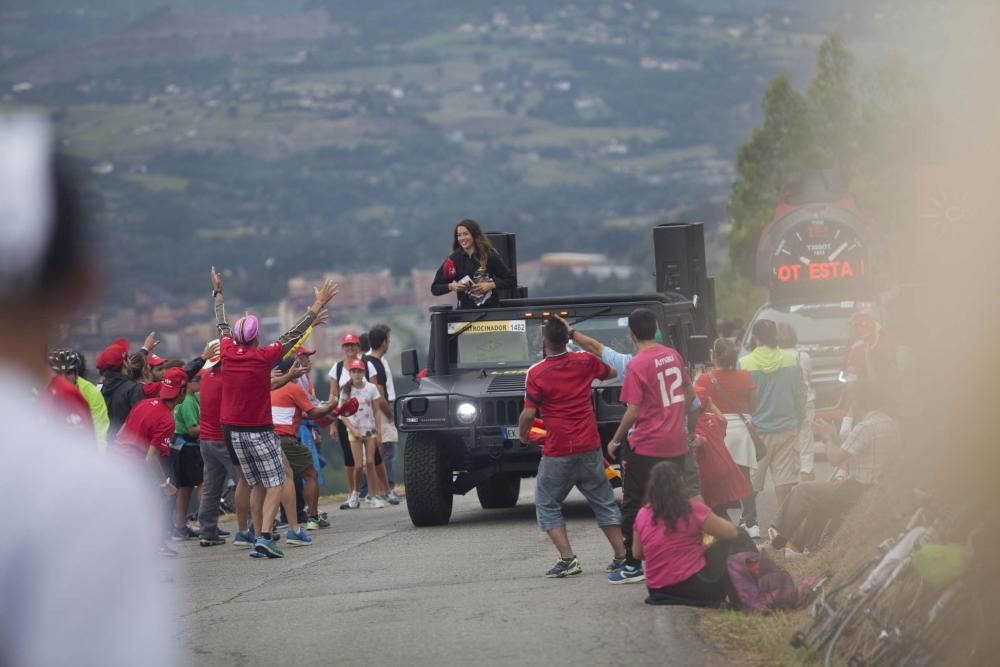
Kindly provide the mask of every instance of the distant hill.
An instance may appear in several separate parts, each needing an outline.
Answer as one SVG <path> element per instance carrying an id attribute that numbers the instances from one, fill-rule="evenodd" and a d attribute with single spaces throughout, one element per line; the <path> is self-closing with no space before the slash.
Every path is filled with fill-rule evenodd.
<path id="1" fill-rule="evenodd" d="M 410 0 L 404 3 L 316 0 L 301 5 L 255 0 L 148 2 L 141 0 L 81 0 L 68 9 L 54 0 L 17 0 L 0 11 L 0 91 L 4 105 L 29 104 L 49 108 L 62 129 L 66 149 L 92 177 L 92 209 L 111 251 L 103 253 L 119 286 L 138 271 L 178 294 L 201 293 L 205 268 L 212 263 L 238 273 L 247 298 L 271 298 L 284 292 L 284 279 L 303 269 L 387 266 L 397 273 L 441 262 L 455 220 L 473 216 L 490 228 L 519 232 L 519 255 L 529 258 L 551 250 L 598 251 L 640 264 L 649 264 L 648 227 L 658 220 L 681 216 L 721 223 L 736 149 L 757 121 L 760 96 L 772 76 L 784 70 L 801 79 L 809 75 L 815 46 L 830 29 L 860 30 L 862 19 L 835 2 L 719 1 L 524 3 L 470 0 Z"/>

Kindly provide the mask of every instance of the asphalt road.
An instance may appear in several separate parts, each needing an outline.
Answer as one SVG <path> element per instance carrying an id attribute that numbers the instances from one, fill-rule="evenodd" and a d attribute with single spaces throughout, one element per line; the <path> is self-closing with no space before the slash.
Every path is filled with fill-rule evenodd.
<path id="1" fill-rule="evenodd" d="M 183 627 L 180 639 L 194 665 L 453 665 L 477 662 L 493 665 L 663 665 L 726 664 L 722 657 L 702 642 L 694 630 L 695 612 L 687 608 L 646 606 L 644 585 L 610 586 L 604 568 L 612 555 L 584 500 L 573 493 L 566 506 L 570 535 L 585 572 L 565 580 L 548 580 L 541 575 L 555 562 L 556 552 L 536 526 L 528 480 L 518 507 L 508 510 L 481 511 L 474 493 L 457 498 L 452 522 L 444 527 L 413 529 L 404 507 L 342 511 L 328 507 L 333 527 L 313 533 L 314 545 L 287 549 L 284 560 L 256 560 L 231 544 L 204 549 L 195 541 L 174 545 L 182 554 L 176 561 L 164 561 L 165 577 L 170 577 L 179 596 Z"/>

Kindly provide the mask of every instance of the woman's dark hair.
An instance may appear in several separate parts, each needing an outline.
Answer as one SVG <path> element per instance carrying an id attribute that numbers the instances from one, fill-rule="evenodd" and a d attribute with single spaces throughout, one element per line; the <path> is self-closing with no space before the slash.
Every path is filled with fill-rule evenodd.
<path id="1" fill-rule="evenodd" d="M 777 328 L 774 321 L 766 319 L 759 319 L 752 327 L 752 335 L 756 340 L 759 345 L 770 347 L 777 347 Z"/>
<path id="2" fill-rule="evenodd" d="M 735 342 L 722 337 L 716 339 L 713 345 L 713 355 L 716 367 L 725 370 L 730 370 L 735 368 L 738 360 L 738 348 Z"/>
<path id="3" fill-rule="evenodd" d="M 471 219 L 463 219 L 456 224 L 453 234 L 453 239 L 452 252 L 458 252 L 462 250 L 457 239 L 458 227 L 464 227 L 472 235 L 476 250 L 475 254 L 481 266 L 485 267 L 490 256 L 496 252 L 492 244 L 483 232 L 479 223 Z"/>
<path id="4" fill-rule="evenodd" d="M 687 516 L 691 509 L 690 502 L 685 492 L 684 471 L 681 467 L 671 461 L 663 461 L 658 463 L 651 469 L 649 480 L 647 484 L 645 501 L 651 506 L 654 523 L 662 521 L 668 526 L 671 531 L 675 530 L 677 521 Z"/>
<path id="5" fill-rule="evenodd" d="M 147 359 L 141 352 L 132 352 L 128 358 L 128 371 L 127 376 L 134 381 L 138 381 L 144 377 L 147 366 Z"/>

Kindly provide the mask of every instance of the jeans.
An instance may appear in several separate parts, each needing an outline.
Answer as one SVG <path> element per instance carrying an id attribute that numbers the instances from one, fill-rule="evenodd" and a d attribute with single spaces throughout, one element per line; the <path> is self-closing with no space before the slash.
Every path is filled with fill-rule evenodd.
<path id="1" fill-rule="evenodd" d="M 383 442 L 383 458 L 386 469 L 389 487 L 391 491 L 395 486 L 394 459 L 397 445 L 397 441 Z"/>
<path id="2" fill-rule="evenodd" d="M 238 479 L 237 475 L 231 461 L 225 442 L 217 441 L 201 440 L 200 445 L 202 458 L 204 463 L 203 495 L 199 513 L 200 533 L 201 538 L 212 538 L 217 537 L 218 529 L 218 519 L 220 511 L 220 501 L 228 478 Z"/>
<path id="3" fill-rule="evenodd" d="M 545 532 L 565 526 L 565 520 L 562 514 L 561 504 L 575 485 L 585 497 L 600 527 L 620 526 L 622 522 L 621 510 L 615 500 L 611 486 L 606 476 L 600 448 L 584 453 L 558 457 L 541 456 L 536 479 L 536 514 L 539 527 Z"/>

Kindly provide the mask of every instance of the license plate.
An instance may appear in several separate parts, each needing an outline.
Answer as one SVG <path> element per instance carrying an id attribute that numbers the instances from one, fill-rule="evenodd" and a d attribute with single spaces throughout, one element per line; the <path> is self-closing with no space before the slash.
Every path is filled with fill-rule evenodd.
<path id="1" fill-rule="evenodd" d="M 502 431 L 503 437 L 507 440 L 519 440 L 519 431 L 518 427 L 508 427 L 502 427 Z"/>

